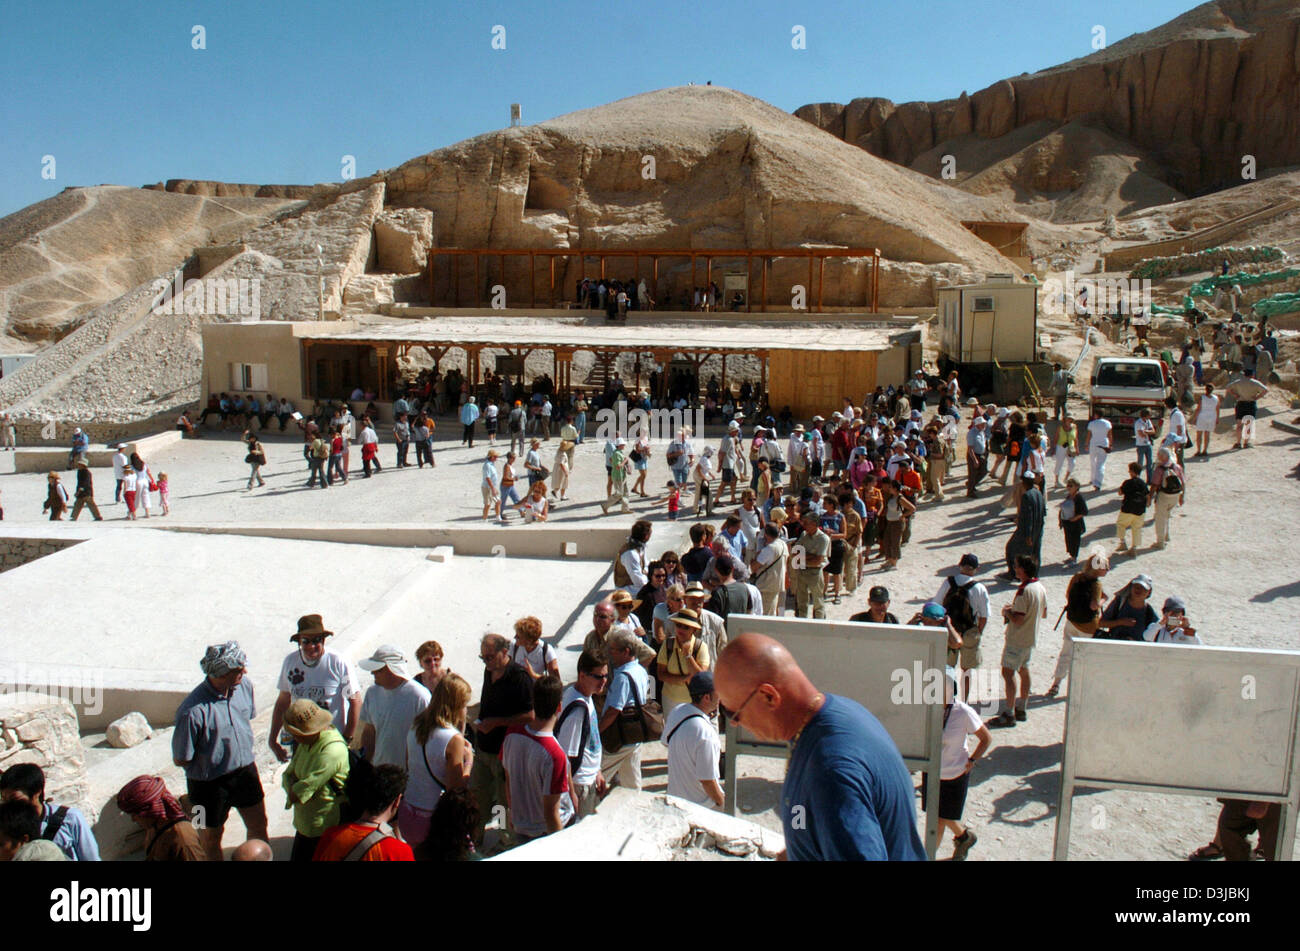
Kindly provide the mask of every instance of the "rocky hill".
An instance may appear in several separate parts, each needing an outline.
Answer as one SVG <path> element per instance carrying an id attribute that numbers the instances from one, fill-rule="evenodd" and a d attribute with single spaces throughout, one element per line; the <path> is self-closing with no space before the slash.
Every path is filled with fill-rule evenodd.
<path id="1" fill-rule="evenodd" d="M 1026 189 L 1017 199 L 1031 205 L 1049 204 L 1057 220 L 1099 219 L 1108 214 L 1168 200 L 1159 190 L 1194 194 L 1242 183 L 1242 156 L 1253 155 L 1260 171 L 1300 164 L 1300 4 L 1294 0 L 1212 0 L 1152 31 L 1131 36 L 1093 54 L 1049 69 L 1005 79 L 973 94 L 936 102 L 895 103 L 878 97 L 805 105 L 796 114 L 822 129 L 891 162 L 933 173 L 936 155 L 954 154 L 962 187 L 979 187 L 979 173 L 992 168 L 994 180 L 1014 179 Z M 1025 176 L 1023 167 L 995 168 L 1011 155 L 1034 149 L 1033 168 L 1059 168 L 1073 163 L 1071 135 L 1060 134 L 1069 125 L 1118 140 L 1118 163 L 1092 163 L 1064 181 Z M 1053 184 L 1066 184 L 1075 207 L 1059 207 Z M 981 152 L 970 147 L 974 139 L 990 144 Z M 996 143 L 1008 138 L 1000 156 Z"/>

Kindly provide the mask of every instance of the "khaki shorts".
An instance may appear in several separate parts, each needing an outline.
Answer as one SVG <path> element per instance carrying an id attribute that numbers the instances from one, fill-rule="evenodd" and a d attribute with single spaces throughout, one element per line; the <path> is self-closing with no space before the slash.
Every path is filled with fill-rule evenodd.
<path id="1" fill-rule="evenodd" d="M 982 653 L 980 649 L 981 634 L 976 628 L 962 634 L 963 644 L 959 651 L 961 669 L 968 670 L 978 668 L 982 662 Z"/>
<path id="2" fill-rule="evenodd" d="M 1001 668 L 1013 671 L 1018 671 L 1027 666 L 1032 654 L 1033 646 L 1017 647 L 1008 645 L 1004 647 L 1001 659 Z"/>
<path id="3" fill-rule="evenodd" d="M 495 503 L 496 496 L 494 496 L 492 489 L 486 485 L 482 485 L 481 488 L 483 499 L 485 505 L 490 505 Z"/>

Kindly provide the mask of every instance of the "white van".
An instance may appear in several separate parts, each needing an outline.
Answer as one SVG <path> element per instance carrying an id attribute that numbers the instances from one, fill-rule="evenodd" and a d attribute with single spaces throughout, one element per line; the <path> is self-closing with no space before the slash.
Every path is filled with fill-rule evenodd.
<path id="1" fill-rule="evenodd" d="M 1159 359 L 1133 357 L 1104 357 L 1096 360 L 1091 376 L 1090 408 L 1111 421 L 1114 426 L 1131 428 L 1143 407 L 1149 409 L 1157 431 L 1161 428 L 1166 408 L 1166 398 L 1172 395 L 1172 379 L 1168 367 Z"/>

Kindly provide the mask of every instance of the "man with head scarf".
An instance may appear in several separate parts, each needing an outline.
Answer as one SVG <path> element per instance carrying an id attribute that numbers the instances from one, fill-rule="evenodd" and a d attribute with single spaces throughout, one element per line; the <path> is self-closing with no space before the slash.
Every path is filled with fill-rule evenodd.
<path id="1" fill-rule="evenodd" d="M 199 834 L 161 777 L 141 775 L 128 782 L 118 793 L 116 799 L 118 807 L 146 831 L 145 861 L 207 861 L 209 855 L 200 840 Z"/>
<path id="2" fill-rule="evenodd" d="M 267 839 L 267 820 L 262 786 L 254 759 L 252 719 L 256 716 L 253 687 L 244 678 L 247 657 L 236 641 L 209 646 L 199 665 L 206 677 L 178 707 L 172 741 L 174 763 L 186 770 L 188 793 L 195 808 L 194 824 L 200 829 L 200 837 L 210 860 L 221 861 L 221 842 L 225 822 L 231 808 L 238 808 L 250 838 Z"/>

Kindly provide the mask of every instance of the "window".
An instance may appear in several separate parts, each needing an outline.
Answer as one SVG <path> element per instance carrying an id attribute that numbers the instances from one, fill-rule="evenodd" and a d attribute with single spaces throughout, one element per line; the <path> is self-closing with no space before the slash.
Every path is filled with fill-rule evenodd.
<path id="1" fill-rule="evenodd" d="M 268 381 L 267 366 L 263 364 L 251 364 L 231 363 L 231 391 L 264 391 L 268 389 Z"/>
<path id="2" fill-rule="evenodd" d="M 994 298 L 991 296 L 976 296 L 973 300 L 973 311 L 978 312 L 990 312 L 995 310 L 994 303 Z"/>
<path id="3" fill-rule="evenodd" d="M 1162 389 L 1164 385 L 1162 375 L 1158 366 L 1152 364 L 1134 363 L 1104 363 L 1098 369 L 1096 385 L 1102 387 L 1114 387 Z"/>

